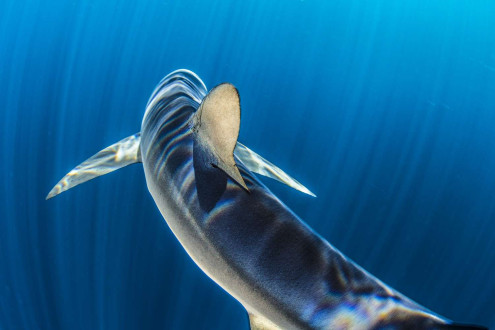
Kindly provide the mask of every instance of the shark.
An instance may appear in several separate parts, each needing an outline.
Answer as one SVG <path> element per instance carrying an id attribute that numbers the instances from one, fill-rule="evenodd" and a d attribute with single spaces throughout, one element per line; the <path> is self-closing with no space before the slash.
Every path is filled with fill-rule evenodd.
<path id="1" fill-rule="evenodd" d="M 238 141 L 241 115 L 239 91 L 231 84 L 223 83 L 208 91 L 201 79 L 193 72 L 182 69 L 170 73 L 157 85 L 147 104 L 140 131 L 100 151 L 76 167 L 60 180 L 47 195 L 47 200 L 79 184 L 137 162 L 142 164 L 149 192 L 166 222 L 187 253 L 202 271 L 233 297 L 241 303 L 248 313 L 250 330 L 309 329 L 485 329 L 477 326 L 456 324 L 424 307 L 391 288 L 360 267 L 315 232 L 270 191 L 255 175 L 261 175 L 277 180 L 303 193 L 315 196 L 310 190 L 279 168 Z"/>

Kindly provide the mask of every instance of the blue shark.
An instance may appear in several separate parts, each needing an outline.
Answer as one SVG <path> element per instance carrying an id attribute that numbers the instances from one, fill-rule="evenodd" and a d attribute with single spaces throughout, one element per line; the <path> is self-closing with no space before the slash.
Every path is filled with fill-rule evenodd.
<path id="1" fill-rule="evenodd" d="M 309 195 L 314 194 L 278 167 L 237 141 L 240 127 L 240 99 L 237 89 L 229 83 L 220 84 L 209 91 L 197 75 L 187 70 L 178 70 L 169 74 L 158 84 L 147 104 L 140 131 L 102 150 L 69 172 L 48 194 L 47 200 L 77 185 L 130 164 L 139 163 L 143 166 L 148 189 L 163 217 L 182 246 L 202 271 L 242 304 L 248 313 L 250 328 L 254 330 L 303 329 L 483 329 L 477 326 L 457 325 L 406 297 L 380 281 L 345 256 L 300 219 L 257 178 L 256 174 L 267 176 Z"/>

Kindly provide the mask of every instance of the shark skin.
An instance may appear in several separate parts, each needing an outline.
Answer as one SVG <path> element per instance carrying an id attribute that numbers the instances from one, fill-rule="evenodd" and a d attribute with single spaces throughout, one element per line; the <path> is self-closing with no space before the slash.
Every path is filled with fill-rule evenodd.
<path id="1" fill-rule="evenodd" d="M 198 76 L 188 70 L 177 70 L 165 77 L 156 88 L 147 105 L 141 128 L 138 155 L 134 155 L 135 162 L 142 162 L 149 191 L 166 222 L 181 244 L 200 269 L 243 305 L 249 314 L 251 329 L 470 329 L 482 329 L 475 326 L 459 326 L 414 302 L 383 283 L 350 260 L 310 228 L 260 182 L 236 155 L 234 166 L 243 178 L 237 179 L 215 164 L 215 156 L 210 146 L 195 129 L 195 116 L 207 94 L 207 89 Z M 68 188 L 52 193 L 50 197 Z"/>

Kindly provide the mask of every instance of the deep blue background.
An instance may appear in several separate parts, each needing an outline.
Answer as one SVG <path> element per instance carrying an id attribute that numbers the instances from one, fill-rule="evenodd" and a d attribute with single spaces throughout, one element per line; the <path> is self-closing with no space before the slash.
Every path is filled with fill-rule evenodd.
<path id="1" fill-rule="evenodd" d="M 243 110 L 240 140 L 299 179 L 319 196 L 315 200 L 278 184 L 264 180 L 280 197 L 325 238 L 379 278 L 432 310 L 455 320 L 495 327 L 495 2 L 478 0 L 378 1 L 345 0 L 169 1 L 101 0 L 95 1 L 39 0 L 1 0 L 0 5 L 0 308 L 0 329 L 247 329 L 247 319 L 242 307 L 197 268 L 168 229 L 148 193 L 141 165 L 134 165 L 81 186 L 50 201 L 43 200 L 53 185 L 69 170 L 100 149 L 138 131 L 146 102 L 158 80 L 174 69 L 187 68 L 197 73 L 209 87 L 228 80 L 240 89 Z"/>

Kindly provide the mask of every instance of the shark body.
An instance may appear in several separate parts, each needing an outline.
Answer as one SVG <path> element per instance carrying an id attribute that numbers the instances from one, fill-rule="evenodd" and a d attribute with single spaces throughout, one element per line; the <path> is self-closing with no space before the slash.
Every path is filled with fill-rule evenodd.
<path id="1" fill-rule="evenodd" d="M 193 72 L 179 69 L 165 77 L 154 91 L 147 105 L 140 132 L 100 152 L 73 170 L 54 187 L 49 198 L 78 184 L 131 163 L 142 162 L 149 191 L 168 225 L 194 262 L 211 278 L 242 304 L 248 312 L 252 329 L 418 329 L 479 328 L 455 325 L 395 291 L 368 273 L 346 257 L 304 223 L 254 176 L 253 172 L 270 176 L 306 193 L 310 192 L 275 166 L 237 142 L 240 111 L 237 91 L 229 84 L 221 84 L 208 93 L 205 85 Z"/>

